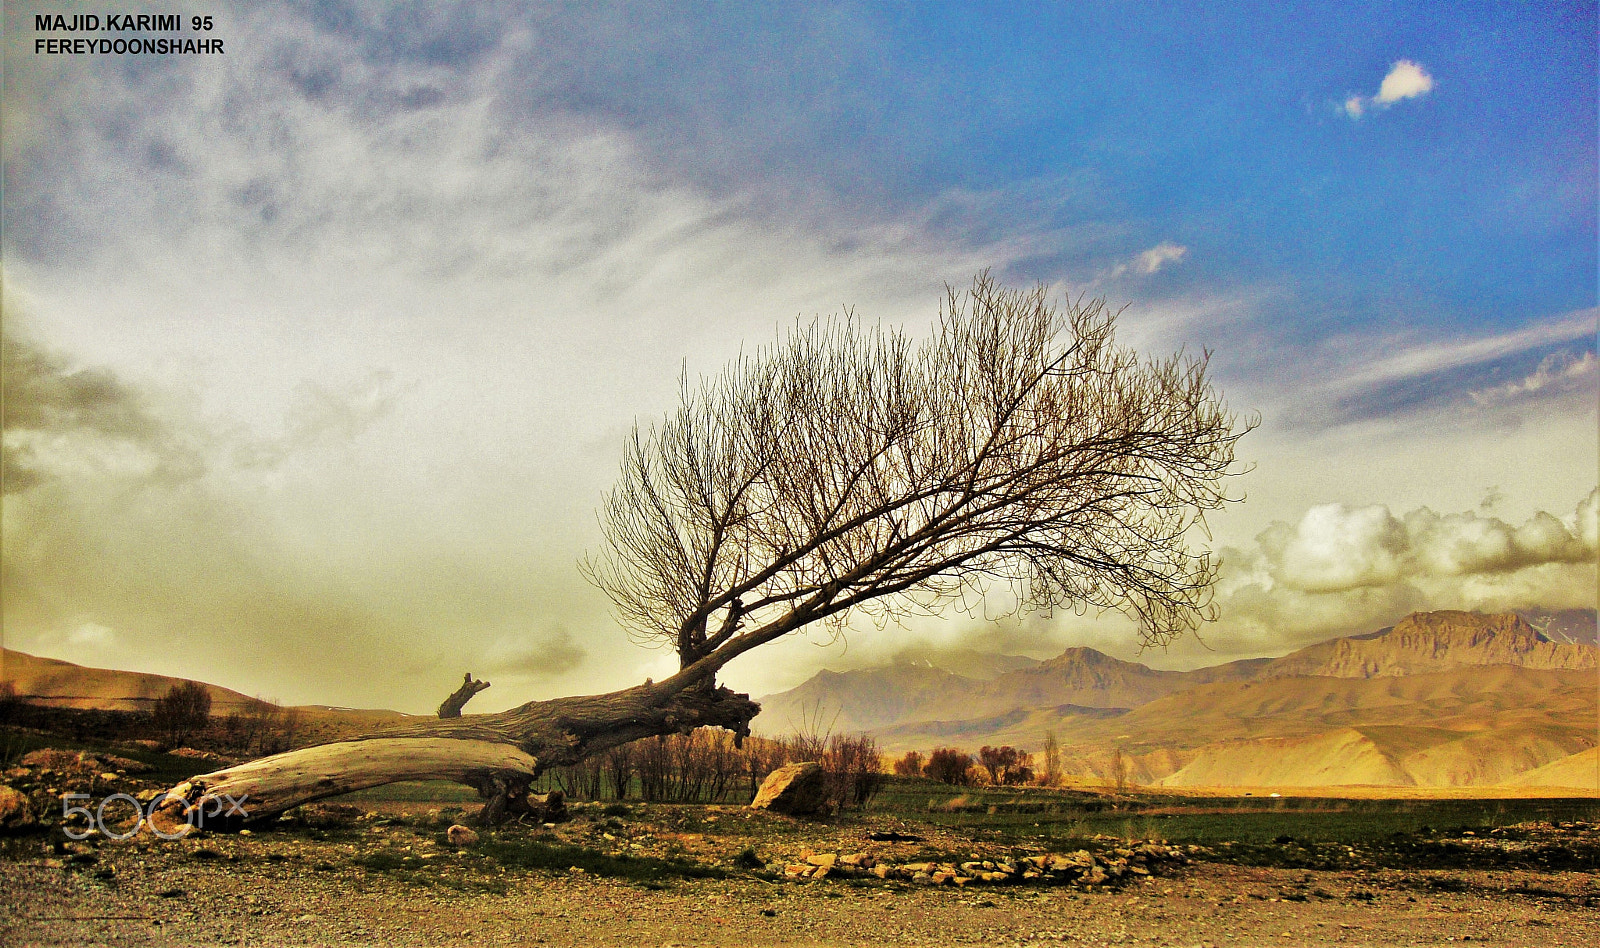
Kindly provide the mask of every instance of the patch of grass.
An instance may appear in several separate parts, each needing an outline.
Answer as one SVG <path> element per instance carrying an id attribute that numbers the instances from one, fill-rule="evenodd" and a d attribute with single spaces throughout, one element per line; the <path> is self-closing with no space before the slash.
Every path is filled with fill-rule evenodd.
<path id="1" fill-rule="evenodd" d="M 1304 843 L 1362 843 L 1386 839 L 1396 835 L 1427 834 L 1430 826 L 1450 827 L 1453 834 L 1531 821 L 1593 821 L 1600 817 L 1600 804 L 1591 799 L 1524 799 L 1360 800 L 1313 798 L 1176 798 L 1151 795 L 1090 801 L 1077 794 L 1038 790 L 1025 806 L 1005 802 L 1019 792 L 1013 789 L 968 789 L 931 798 L 924 786 L 920 795 L 884 793 L 888 802 L 872 809 L 914 823 L 929 824 L 979 838 L 1002 842 L 1089 845 L 1096 836 L 1118 839 L 1151 838 L 1177 843 L 1213 846 L 1226 842 L 1265 846 L 1285 835 Z"/>
<path id="2" fill-rule="evenodd" d="M 734 865 L 742 869 L 753 870 L 764 868 L 765 863 L 753 847 L 748 846 L 735 856 L 733 861 Z"/>
<path id="3" fill-rule="evenodd" d="M 422 862 L 414 857 L 408 858 L 390 852 L 378 851 L 377 852 L 365 853 L 352 857 L 352 864 L 369 870 L 387 872 L 405 868 L 413 868 Z"/>

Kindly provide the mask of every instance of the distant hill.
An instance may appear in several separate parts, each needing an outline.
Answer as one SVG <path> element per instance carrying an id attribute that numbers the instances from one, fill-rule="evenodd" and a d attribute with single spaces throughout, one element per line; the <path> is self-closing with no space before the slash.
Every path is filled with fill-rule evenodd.
<path id="1" fill-rule="evenodd" d="M 0 680 L 11 683 L 18 697 L 31 703 L 58 707 L 134 711 L 147 710 L 173 687 L 189 679 L 146 673 L 94 668 L 6 649 L 0 651 Z M 289 708 L 296 713 L 303 741 L 332 740 L 363 733 L 405 720 L 409 716 L 390 710 L 337 708 L 314 705 Z M 201 682 L 212 697 L 212 716 L 220 716 L 268 703 L 217 685 Z"/>
<path id="2" fill-rule="evenodd" d="M 1065 706 L 1127 710 L 1168 694 L 1220 680 L 1238 680 L 1251 676 L 1267 659 L 1252 660 L 1188 672 L 1153 670 L 1142 664 L 1122 661 L 1090 648 L 1070 648 L 1057 657 L 1043 662 L 1027 660 L 1027 665 L 982 680 L 934 668 L 899 664 L 841 672 L 822 671 L 795 689 L 760 699 L 764 710 L 753 725 L 764 734 L 783 734 L 793 731 L 797 722 L 831 724 L 835 731 L 872 731 L 923 721 L 1000 716 L 1022 709 Z"/>
<path id="3" fill-rule="evenodd" d="M 986 652 L 970 648 L 938 648 L 916 647 L 904 649 L 896 653 L 890 665 L 899 666 L 917 666 L 936 669 L 973 679 L 990 680 L 1006 673 L 1039 666 L 1039 660 L 1022 656 Z"/>
<path id="4" fill-rule="evenodd" d="M 11 682 L 18 696 L 32 703 L 84 709 L 147 710 L 173 687 L 188 680 L 164 675 L 94 668 L 6 649 L 1 652 L 0 680 Z M 204 684 L 211 696 L 213 713 L 224 713 L 262 703 L 260 700 L 220 686 Z"/>
<path id="5" fill-rule="evenodd" d="M 1108 778 L 1119 765 L 1136 781 L 1184 785 L 1280 785 L 1374 784 L 1419 786 L 1462 786 L 1504 783 L 1539 770 L 1547 780 L 1588 773 L 1580 766 L 1555 767 L 1560 761 L 1595 747 L 1600 718 L 1596 697 L 1600 647 L 1548 639 L 1521 616 L 1447 612 L 1411 614 L 1391 628 L 1329 640 L 1276 659 L 1254 659 L 1185 672 L 1158 671 L 1084 648 L 983 681 L 928 670 L 909 687 L 904 669 L 882 668 L 819 674 L 796 689 L 762 699 L 764 712 L 754 723 L 771 734 L 788 730 L 780 715 L 799 701 L 824 725 L 836 713 L 835 729 L 871 732 L 891 751 L 1007 743 L 1037 751 L 1048 733 L 1061 742 L 1067 771 L 1089 779 Z"/>
<path id="6" fill-rule="evenodd" d="M 798 687 L 787 692 L 761 699 L 762 709 L 757 730 L 767 734 L 786 734 L 798 731 L 827 730 L 838 732 L 873 731 L 922 714 L 928 709 L 940 706 L 966 707 L 966 700 L 982 682 L 945 671 L 918 665 L 893 665 L 842 672 L 821 671 Z"/>

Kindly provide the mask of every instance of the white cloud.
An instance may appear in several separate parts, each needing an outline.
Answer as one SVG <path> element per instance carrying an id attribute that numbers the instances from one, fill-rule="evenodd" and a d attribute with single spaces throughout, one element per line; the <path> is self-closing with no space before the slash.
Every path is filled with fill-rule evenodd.
<path id="1" fill-rule="evenodd" d="M 1187 247 L 1164 241 L 1156 246 L 1141 252 L 1136 259 L 1136 268 L 1143 274 L 1154 274 L 1168 264 L 1175 264 L 1181 262 L 1189 251 Z"/>
<path id="2" fill-rule="evenodd" d="M 1181 263 L 1190 248 L 1170 241 L 1164 241 L 1135 255 L 1132 259 L 1121 262 L 1099 276 L 1094 282 L 1114 279 L 1131 272 L 1143 275 L 1153 275 L 1169 265 Z"/>
<path id="3" fill-rule="evenodd" d="M 1395 63 L 1382 82 L 1379 92 L 1375 100 L 1377 104 L 1387 106 L 1404 99 L 1418 97 L 1431 91 L 1434 85 L 1432 77 L 1417 63 L 1409 60 L 1401 60 Z"/>
<path id="4" fill-rule="evenodd" d="M 1477 405 L 1488 405 L 1543 391 L 1550 388 L 1570 383 L 1594 374 L 1600 363 L 1594 352 L 1583 352 L 1579 357 L 1566 350 L 1544 356 L 1535 370 L 1520 380 L 1496 387 L 1472 391 L 1468 394 Z"/>
<path id="5" fill-rule="evenodd" d="M 1593 338 L 1600 308 L 1587 308 L 1532 322 L 1510 331 L 1465 338 L 1418 338 L 1416 334 L 1392 334 L 1377 338 L 1369 331 L 1327 338 L 1313 347 L 1296 352 L 1291 379 L 1272 397 L 1285 399 L 1284 412 L 1306 421 L 1337 416 L 1341 404 L 1451 371 L 1471 368 Z M 1589 377 L 1594 367 L 1593 354 L 1577 357 L 1555 352 L 1529 377 L 1501 388 L 1458 392 L 1461 403 L 1488 406 L 1536 393 L 1552 394 L 1563 387 L 1556 382 L 1570 382 Z"/>
<path id="6" fill-rule="evenodd" d="M 1334 591 L 1362 586 L 1383 585 L 1394 581 L 1400 574 L 1400 556 L 1405 548 L 1404 528 L 1381 506 L 1348 510 L 1340 504 L 1312 507 L 1288 535 L 1281 537 L 1269 530 L 1267 548 L 1278 554 L 1278 573 L 1291 587 L 1310 592 Z"/>
<path id="7" fill-rule="evenodd" d="M 1592 560 L 1597 551 L 1583 531 L 1600 491 L 1598 487 L 1565 522 L 1540 510 L 1520 526 L 1470 511 L 1443 515 L 1423 506 L 1396 519 L 1383 504 L 1351 509 L 1339 504 L 1315 506 L 1295 525 L 1276 523 L 1258 539 L 1276 580 L 1303 592 L 1338 592 L 1363 587 L 1381 586 L 1420 576 L 1439 578 L 1508 572 L 1549 563 L 1580 563 Z"/>
<path id="8" fill-rule="evenodd" d="M 1332 634 L 1376 629 L 1414 610 L 1451 609 L 1506 610 L 1540 608 L 1594 608 L 1596 601 L 1596 518 L 1600 508 L 1600 488 L 1594 488 L 1565 519 L 1540 510 L 1518 526 L 1471 511 L 1442 514 L 1424 506 L 1395 517 L 1386 505 L 1318 505 L 1293 523 L 1275 522 L 1247 548 L 1225 548 L 1218 596 L 1221 632 L 1212 636 L 1238 655 L 1263 650 L 1282 650 Z"/>
<path id="9" fill-rule="evenodd" d="M 1579 541 L 1584 547 L 1592 552 L 1600 548 L 1600 489 L 1590 493 L 1578 507 L 1573 516 L 1563 524 Z"/>
<path id="10" fill-rule="evenodd" d="M 1376 96 L 1368 97 L 1352 94 L 1339 106 L 1339 110 L 1353 120 L 1360 119 L 1372 109 L 1386 109 L 1401 101 L 1425 95 L 1433 89 L 1434 81 L 1421 65 L 1411 60 L 1400 60 L 1395 62 L 1383 80 Z"/>
<path id="11" fill-rule="evenodd" d="M 80 625 L 69 633 L 67 639 L 69 645 L 75 647 L 88 647 L 98 649 L 107 647 L 114 643 L 117 637 L 113 628 L 90 622 Z"/>

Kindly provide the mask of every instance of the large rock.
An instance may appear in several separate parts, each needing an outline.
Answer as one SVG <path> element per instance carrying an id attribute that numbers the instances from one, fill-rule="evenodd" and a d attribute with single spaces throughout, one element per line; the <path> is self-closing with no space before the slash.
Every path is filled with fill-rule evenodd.
<path id="1" fill-rule="evenodd" d="M 777 769 L 767 777 L 750 805 L 750 809 L 765 809 L 792 816 L 822 815 L 828 812 L 826 773 L 817 762 L 801 762 Z"/>
<path id="2" fill-rule="evenodd" d="M 22 793 L 6 785 L 0 785 L 0 831 L 12 831 L 25 829 L 33 825 L 36 821 L 28 800 Z"/>

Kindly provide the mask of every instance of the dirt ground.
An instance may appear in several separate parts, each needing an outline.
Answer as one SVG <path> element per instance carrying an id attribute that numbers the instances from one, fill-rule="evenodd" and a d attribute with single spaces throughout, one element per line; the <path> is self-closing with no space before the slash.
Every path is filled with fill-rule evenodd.
<path id="1" fill-rule="evenodd" d="M 480 854 L 436 845 L 436 829 L 398 825 L 368 827 L 323 839 L 277 832 L 166 842 L 151 840 L 67 848 L 45 840 L 15 841 L 0 865 L 0 945 L 199 945 L 560 946 L 631 945 L 784 946 L 1028 944 L 1216 946 L 1290 945 L 1453 945 L 1467 941 L 1534 948 L 1600 944 L 1600 877 L 1588 872 L 1516 869 L 1315 871 L 1194 862 L 1114 889 L 1023 886 L 941 887 L 858 879 L 795 881 L 736 871 L 723 878 L 639 882 L 572 871 L 509 869 Z M 375 853 L 422 852 L 429 872 L 415 876 L 374 867 Z M 661 833 L 675 853 L 695 856 L 707 837 Z M 860 841 L 786 839 L 782 846 L 816 848 Z"/>

